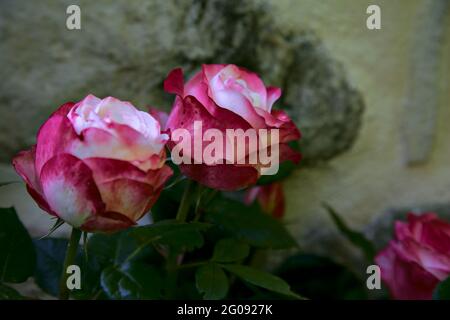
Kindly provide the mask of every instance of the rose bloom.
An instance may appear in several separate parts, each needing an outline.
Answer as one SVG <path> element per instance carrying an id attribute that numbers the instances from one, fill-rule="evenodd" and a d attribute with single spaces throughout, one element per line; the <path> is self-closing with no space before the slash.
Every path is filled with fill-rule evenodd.
<path id="1" fill-rule="evenodd" d="M 166 126 L 169 133 L 181 128 L 189 131 L 192 138 L 194 136 L 194 122 L 201 121 L 203 130 L 218 129 L 225 137 L 227 129 L 241 129 L 245 132 L 249 129 L 279 129 L 279 162 L 290 160 L 296 163 L 300 160 L 300 154 L 292 150 L 286 143 L 300 139 L 300 131 L 284 111 L 272 109 L 273 104 L 281 96 L 281 89 L 273 87 L 266 87 L 260 78 L 254 73 L 231 64 L 227 65 L 213 65 L 203 65 L 201 70 L 186 83 L 184 83 L 182 69 L 175 69 L 170 73 L 164 83 L 164 87 L 166 91 L 177 95 Z M 258 163 L 254 164 L 249 163 L 241 164 L 230 163 L 224 159 L 223 163 L 207 164 L 182 163 L 179 168 L 187 176 L 208 187 L 223 190 L 236 190 L 255 184 L 261 173 L 261 168 Z M 172 149 L 175 144 L 172 140 L 168 145 Z M 203 143 L 203 151 L 207 145 Z"/>
<path id="2" fill-rule="evenodd" d="M 245 197 L 245 203 L 249 205 L 256 200 L 259 204 L 262 210 L 275 218 L 280 219 L 284 216 L 285 208 L 285 200 L 283 188 L 282 184 L 280 182 L 276 182 L 267 185 L 257 186 L 251 188 L 247 190 Z"/>
<path id="3" fill-rule="evenodd" d="M 386 283 L 390 290 L 392 297 L 396 299 L 431 299 L 433 291 L 438 283 L 446 278 L 450 273 L 450 223 L 440 219 L 433 213 L 427 213 L 422 215 L 409 214 L 407 222 L 396 221 L 395 226 L 395 240 L 392 240 L 387 247 L 378 254 L 375 259 L 376 263 L 380 266 L 382 279 Z"/>
<path id="4" fill-rule="evenodd" d="M 150 208 L 159 196 L 165 182 L 173 172 L 164 163 L 166 158 L 164 147 L 168 138 L 167 134 L 162 134 L 159 123 L 147 113 L 137 110 L 131 103 L 121 101 L 111 97 L 103 99 L 90 95 L 77 103 L 65 103 L 41 126 L 37 135 L 37 143 L 30 150 L 20 152 L 12 161 L 17 172 L 26 182 L 28 192 L 42 209 L 81 230 L 93 232 L 97 231 L 112 232 L 134 225 Z"/>

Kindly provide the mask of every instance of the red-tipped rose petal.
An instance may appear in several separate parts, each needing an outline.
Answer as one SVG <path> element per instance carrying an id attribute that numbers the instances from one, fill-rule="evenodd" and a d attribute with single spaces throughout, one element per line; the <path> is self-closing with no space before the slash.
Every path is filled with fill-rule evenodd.
<path id="1" fill-rule="evenodd" d="M 98 215 L 93 216 L 82 225 L 80 229 L 87 232 L 101 232 L 110 233 L 126 229 L 136 224 L 136 223 L 125 216 L 119 213 L 113 212 L 105 212 Z"/>
<path id="2" fill-rule="evenodd" d="M 113 181 L 119 179 L 127 179 L 151 185 L 155 189 L 160 188 L 172 174 L 172 170 L 166 165 L 159 169 L 155 170 L 149 170 L 146 172 L 133 165 L 128 162 L 119 160 L 103 158 L 89 158 L 83 160 L 85 164 L 89 166 L 92 170 L 94 179 L 98 185 L 99 184 Z"/>
<path id="3" fill-rule="evenodd" d="M 83 130 L 82 135 L 83 139 L 74 142 L 71 146 L 70 153 L 81 159 L 91 158 L 95 157 L 100 158 L 110 158 L 127 161 L 134 161 L 141 169 L 146 170 L 156 167 L 159 168 L 161 164 L 155 162 L 152 156 L 161 152 L 161 146 L 163 142 L 154 143 L 149 139 L 147 139 L 134 129 L 125 125 L 115 124 L 110 124 L 117 136 L 111 132 L 97 128 L 90 128 Z"/>
<path id="4" fill-rule="evenodd" d="M 293 141 L 298 140 L 301 138 L 301 134 L 299 130 L 295 124 L 285 112 L 281 110 L 273 110 L 271 115 L 279 121 L 283 122 L 282 123 L 274 127 L 276 127 L 280 129 L 280 136 L 279 138 L 281 143 L 285 143 Z"/>
<path id="5" fill-rule="evenodd" d="M 43 197 L 41 187 L 37 179 L 35 171 L 35 145 L 29 150 L 20 152 L 13 160 L 13 165 L 16 171 L 22 178 L 26 183 L 26 187 L 28 192 L 36 202 L 40 208 L 49 213 L 55 216 L 55 214 L 50 208 L 47 202 Z"/>
<path id="6" fill-rule="evenodd" d="M 197 121 L 201 122 L 203 132 L 209 129 L 216 129 L 222 132 L 223 138 L 223 145 L 226 146 L 226 129 L 241 129 L 246 130 L 252 127 L 240 117 L 229 110 L 222 109 L 216 113 L 220 116 L 217 118 L 212 116 L 196 98 L 191 96 L 188 96 L 184 99 L 177 97 L 172 111 L 167 124 L 167 129 L 172 132 L 177 129 L 185 129 L 190 133 L 191 141 L 191 149 L 189 154 L 187 155 L 194 159 L 194 139 L 196 135 L 194 132 L 194 123 Z M 202 151 L 210 143 L 208 142 L 200 140 L 202 143 Z M 170 149 L 175 145 L 175 141 L 169 141 L 168 145 Z"/>
<path id="7" fill-rule="evenodd" d="M 282 92 L 280 88 L 274 87 L 267 87 L 267 110 L 270 112 L 274 103 L 281 97 Z"/>
<path id="8" fill-rule="evenodd" d="M 381 268 L 381 278 L 388 286 L 392 296 L 395 299 L 417 299 L 422 300 L 427 299 L 431 299 L 433 291 L 439 280 L 425 270 L 415 262 L 409 262 L 402 259 L 398 256 L 391 245 L 390 245 L 378 254 L 375 259 L 376 264 Z"/>
<path id="9" fill-rule="evenodd" d="M 30 150 L 24 151 L 19 152 L 13 160 L 12 163 L 15 170 L 28 185 L 32 188 L 36 190 L 40 191 L 40 187 L 37 180 L 35 169 L 35 151 L 36 147 L 34 145 Z"/>
<path id="10" fill-rule="evenodd" d="M 280 159 L 280 163 L 284 161 L 290 161 L 294 163 L 294 164 L 298 164 L 302 158 L 302 155 L 298 152 L 293 149 L 286 144 L 281 144 L 279 145 Z"/>
<path id="11" fill-rule="evenodd" d="M 241 189 L 249 186 L 255 184 L 259 176 L 258 172 L 254 167 L 240 166 L 236 166 L 229 164 L 216 165 L 208 166 L 203 164 L 195 165 L 182 165 L 180 167 L 181 171 L 187 176 L 196 181 L 208 187 L 225 191 L 229 191 Z"/>
<path id="12" fill-rule="evenodd" d="M 125 161 L 102 158 L 90 158 L 84 160 L 85 164 L 89 166 L 92 170 L 94 179 L 101 194 L 103 200 L 106 204 L 106 210 L 121 213 L 131 220 L 135 221 L 148 211 L 151 206 L 156 200 L 164 184 L 171 175 L 173 171 L 167 166 L 163 166 L 162 168 L 145 172 L 133 165 Z"/>
<path id="13" fill-rule="evenodd" d="M 42 168 L 40 178 L 44 195 L 51 209 L 62 219 L 75 227 L 79 227 L 89 218 L 104 211 L 105 206 L 102 200 L 93 178 L 91 170 L 80 159 L 68 154 L 59 154 L 48 160 Z"/>
<path id="14" fill-rule="evenodd" d="M 192 96 L 196 98 L 204 107 L 211 115 L 215 115 L 220 109 L 208 95 L 208 87 L 205 81 L 203 72 L 197 72 L 185 85 L 184 95 L 183 98 L 187 96 Z"/>
<path id="15" fill-rule="evenodd" d="M 164 90 L 168 93 L 170 93 L 178 95 L 182 97 L 183 97 L 184 93 L 184 85 L 183 72 L 181 68 L 176 68 L 171 71 L 168 75 L 164 81 Z"/>
<path id="16" fill-rule="evenodd" d="M 106 210 L 121 213 L 132 221 L 136 221 L 143 215 L 154 192 L 152 186 L 148 184 L 128 179 L 118 179 L 111 181 L 98 184 L 99 189 L 103 200 L 106 204 Z"/>
<path id="17" fill-rule="evenodd" d="M 226 109 L 239 116 L 247 122 L 254 128 L 257 129 L 266 127 L 264 119 L 260 116 L 247 98 L 237 91 L 230 88 L 224 88 L 222 82 L 216 76 L 221 76 L 217 74 L 223 70 L 224 66 L 220 65 L 202 65 L 202 71 L 204 76 L 203 80 L 207 85 L 207 95 L 213 100 L 217 107 L 211 110 L 209 106 L 207 105 L 209 112 L 216 118 L 220 119 L 217 111 L 221 109 Z M 263 90 L 261 91 L 263 102 L 265 104 L 266 96 L 265 98 L 266 92 L 265 88 L 262 84 Z M 229 65 L 224 68 L 230 68 L 240 74 L 240 70 L 235 66 Z M 249 77 L 253 80 L 252 86 L 260 88 L 249 72 Z"/>
<path id="18" fill-rule="evenodd" d="M 66 152 L 70 147 L 74 140 L 78 140 L 78 137 L 72 126 L 70 121 L 67 117 L 67 114 L 74 104 L 72 103 L 66 103 L 53 113 L 50 117 L 41 127 L 37 135 L 36 156 L 35 166 L 37 175 L 39 175 L 42 168 L 48 160 L 57 154 Z"/>

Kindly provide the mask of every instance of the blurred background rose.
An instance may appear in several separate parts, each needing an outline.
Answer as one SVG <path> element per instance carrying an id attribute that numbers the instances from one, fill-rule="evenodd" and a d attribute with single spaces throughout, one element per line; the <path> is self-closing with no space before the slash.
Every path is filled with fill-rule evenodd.
<path id="1" fill-rule="evenodd" d="M 450 272 L 450 223 L 438 218 L 435 213 L 425 213 L 419 216 L 410 212 L 407 222 L 396 221 L 395 226 L 395 238 L 391 240 L 386 248 L 379 252 L 374 261 L 381 267 L 381 276 L 388 286 L 392 297 L 396 299 L 431 299 L 435 288 L 438 283 L 446 279 Z"/>

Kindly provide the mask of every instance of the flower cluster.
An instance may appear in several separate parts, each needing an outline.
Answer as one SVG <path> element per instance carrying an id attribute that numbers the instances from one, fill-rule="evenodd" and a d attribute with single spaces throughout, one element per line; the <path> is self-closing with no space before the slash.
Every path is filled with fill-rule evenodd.
<path id="1" fill-rule="evenodd" d="M 164 113 L 153 110 L 149 113 L 137 110 L 130 102 L 124 102 L 112 97 L 102 99 L 89 95 L 78 103 L 67 103 L 58 108 L 42 126 L 37 135 L 37 143 L 30 150 L 19 153 L 13 161 L 13 166 L 26 183 L 28 192 L 43 210 L 84 231 L 95 232 L 112 232 L 130 227 L 146 213 L 156 201 L 172 171 L 166 163 L 166 144 L 171 149 L 177 146 L 171 135 L 176 129 L 184 129 L 194 137 L 194 122 L 199 121 L 206 128 L 224 132 L 228 129 L 276 129 L 278 140 L 273 136 L 266 137 L 269 143 L 266 147 L 269 153 L 279 149 L 279 161 L 290 160 L 298 163 L 301 155 L 290 149 L 286 143 L 300 138 L 300 132 L 285 112 L 273 109 L 273 104 L 281 95 L 280 88 L 266 87 L 256 74 L 233 65 L 203 65 L 202 70 L 184 85 L 181 68 L 171 71 L 164 84 L 165 91 L 176 94 L 172 111 L 168 117 Z M 231 163 L 225 158 L 225 162 L 211 164 L 186 161 L 179 166 L 183 174 L 205 186 L 222 190 L 236 190 L 255 184 L 265 166 L 259 162 L 249 164 Z M 207 148 L 209 143 L 205 142 L 200 145 L 201 151 Z M 250 156 L 249 148 L 245 148 L 244 158 Z M 182 156 L 189 158 L 194 155 L 188 152 Z"/>

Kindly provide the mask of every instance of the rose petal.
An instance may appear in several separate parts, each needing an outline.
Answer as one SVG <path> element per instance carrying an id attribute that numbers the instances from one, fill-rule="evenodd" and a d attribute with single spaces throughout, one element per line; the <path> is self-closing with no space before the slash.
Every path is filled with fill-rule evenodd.
<path id="1" fill-rule="evenodd" d="M 164 90 L 168 93 L 176 94 L 183 97 L 184 95 L 184 85 L 183 72 L 181 68 L 176 68 L 170 72 L 164 81 Z"/>
<path id="2" fill-rule="evenodd" d="M 203 164 L 195 165 L 196 164 L 188 165 L 184 165 L 180 165 L 180 170 L 186 175 L 192 179 L 210 188 L 228 191 L 241 189 L 249 186 L 255 184 L 259 176 L 258 172 L 254 167 L 242 166 L 236 166 L 229 164 L 207 166 Z"/>
<path id="3" fill-rule="evenodd" d="M 375 259 L 376 264 L 380 266 L 382 280 L 387 284 L 394 299 L 412 299 L 416 300 L 431 299 L 433 290 L 439 281 L 438 279 L 414 262 L 409 262 L 402 259 L 395 253 L 392 246 L 389 246 L 378 254 Z"/>
<path id="4" fill-rule="evenodd" d="M 50 208 L 47 202 L 44 198 L 42 194 L 42 190 L 40 184 L 37 179 L 35 169 L 35 145 L 29 150 L 20 152 L 13 160 L 13 165 L 16 171 L 22 178 L 26 183 L 26 187 L 28 192 L 31 196 L 36 202 L 40 208 L 52 215 L 56 215 Z"/>
<path id="5" fill-rule="evenodd" d="M 183 98 L 188 96 L 192 96 L 196 98 L 213 117 L 215 115 L 221 110 L 208 95 L 208 87 L 205 81 L 203 72 L 200 71 L 193 76 L 186 84 Z"/>
<path id="6" fill-rule="evenodd" d="M 106 204 L 106 210 L 116 212 L 124 215 L 133 221 L 137 221 L 144 214 L 148 211 L 151 206 L 156 200 L 164 184 L 171 175 L 172 171 L 167 165 L 158 170 L 151 170 L 145 172 L 127 162 L 113 159 L 96 158 L 84 159 L 85 164 L 89 166 L 93 172 L 93 176 L 101 194 L 103 200 Z"/>
<path id="7" fill-rule="evenodd" d="M 232 64 L 224 65 L 219 65 L 215 64 L 211 65 L 205 65 L 202 65 L 202 69 L 205 76 L 207 82 L 211 85 L 211 81 L 220 73 L 223 73 L 224 76 L 228 76 L 234 79 L 242 79 L 251 91 L 259 95 L 261 97 L 264 107 L 266 104 L 266 97 L 267 93 L 264 84 L 257 74 Z"/>
<path id="8" fill-rule="evenodd" d="M 42 168 L 48 160 L 57 154 L 66 152 L 74 141 L 78 140 L 78 137 L 72 126 L 70 121 L 66 116 L 75 103 L 66 103 L 53 113 L 47 121 L 42 125 L 37 134 L 36 155 L 35 167 L 37 175 L 39 175 Z"/>
<path id="9" fill-rule="evenodd" d="M 69 154 L 59 154 L 47 161 L 43 167 L 41 173 L 40 178 L 44 195 L 51 209 L 62 219 L 75 227 L 80 227 L 87 219 L 96 214 L 103 212 L 105 207 L 95 183 L 90 168 L 79 159 Z"/>
<path id="10" fill-rule="evenodd" d="M 218 65 L 202 65 L 204 76 L 205 74 L 204 80 L 208 85 L 208 96 L 220 107 L 232 111 L 241 117 L 255 129 L 266 127 L 263 117 L 259 116 L 255 108 L 244 95 L 233 89 L 224 87 L 221 81 L 219 73 L 214 73 L 218 70 Z M 214 108 L 213 113 L 212 113 L 214 117 L 219 118 Z M 265 105 L 265 96 L 266 92 L 264 87 L 264 103 Z M 212 73 L 215 76 L 211 77 Z"/>
<path id="11" fill-rule="evenodd" d="M 287 113 L 281 110 L 273 110 L 271 115 L 279 121 L 282 121 L 282 124 L 279 126 L 275 126 L 280 129 L 280 141 L 281 143 L 285 143 L 298 140 L 301 138 L 301 134 L 298 128 L 295 124 L 290 118 L 287 114 Z"/>
<path id="12" fill-rule="evenodd" d="M 302 155 L 297 151 L 293 149 L 286 144 L 281 144 L 279 145 L 280 159 L 280 163 L 286 161 L 290 161 L 294 163 L 294 164 L 298 164 L 301 160 L 302 159 Z"/>
<path id="13" fill-rule="evenodd" d="M 36 177 L 35 166 L 35 160 L 36 146 L 33 146 L 30 150 L 24 151 L 19 152 L 13 160 L 12 162 L 13 166 L 16 171 L 27 184 L 32 188 L 40 192 L 40 187 Z"/>
<path id="14" fill-rule="evenodd" d="M 161 141 L 154 141 L 147 139 L 135 130 L 125 125 L 115 124 L 110 124 L 110 126 L 117 135 L 113 135 L 111 132 L 96 128 L 91 128 L 85 129 L 82 134 L 83 139 L 75 141 L 71 146 L 70 153 L 81 159 L 100 157 L 103 158 L 109 158 L 133 162 L 143 170 L 147 170 L 151 168 L 158 168 L 162 166 L 162 161 L 155 161 L 155 154 L 158 160 L 168 135 L 161 135 Z"/>
<path id="15" fill-rule="evenodd" d="M 280 88 L 274 87 L 267 87 L 267 109 L 265 109 L 269 112 L 271 112 L 273 104 L 281 97 L 282 92 Z"/>
<path id="16" fill-rule="evenodd" d="M 81 227 L 82 230 L 88 232 L 105 232 L 110 233 L 126 229 L 136 224 L 135 222 L 123 215 L 115 212 L 105 212 L 98 215 L 93 216 L 86 221 Z"/>

